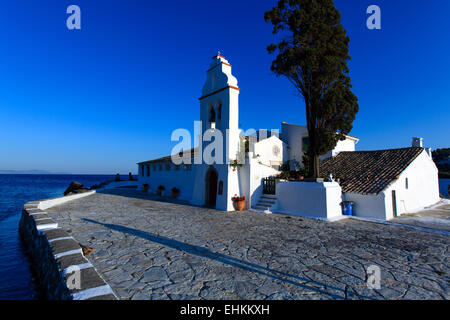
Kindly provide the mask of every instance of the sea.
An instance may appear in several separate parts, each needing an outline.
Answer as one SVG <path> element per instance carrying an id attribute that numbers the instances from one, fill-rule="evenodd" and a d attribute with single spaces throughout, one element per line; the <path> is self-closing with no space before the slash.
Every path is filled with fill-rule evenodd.
<path id="1" fill-rule="evenodd" d="M 440 194 L 441 194 L 447 197 L 447 198 L 450 197 L 450 194 L 448 194 L 450 182 L 450 179 L 439 179 L 439 184 Z"/>
<path id="2" fill-rule="evenodd" d="M 65 190 L 73 180 L 83 183 L 84 187 L 91 187 L 92 185 L 115 179 L 114 175 L 55 175 L 45 174 L 41 175 L 13 174 L 0 175 L 0 300 L 35 300 L 40 299 L 39 293 L 36 287 L 30 267 L 30 263 L 24 252 L 18 231 L 18 227 L 23 205 L 29 201 L 47 199 L 62 196 Z M 128 175 L 123 175 L 121 179 L 127 179 Z"/>

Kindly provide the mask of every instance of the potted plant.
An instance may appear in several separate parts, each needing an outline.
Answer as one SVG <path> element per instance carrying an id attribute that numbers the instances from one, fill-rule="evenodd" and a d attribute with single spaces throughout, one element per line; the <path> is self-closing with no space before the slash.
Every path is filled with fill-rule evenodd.
<path id="1" fill-rule="evenodd" d="M 233 171 L 236 171 L 237 168 L 242 167 L 242 163 L 238 163 L 238 161 L 239 160 L 235 159 L 230 163 L 230 165 L 233 169 Z"/>
<path id="2" fill-rule="evenodd" d="M 163 196 L 164 195 L 165 187 L 161 185 L 160 186 L 159 185 L 157 189 L 157 193 L 159 196 Z"/>
<path id="3" fill-rule="evenodd" d="M 175 199 L 179 196 L 180 192 L 181 191 L 177 188 L 176 187 L 172 188 L 172 197 Z"/>
<path id="4" fill-rule="evenodd" d="M 240 197 L 235 194 L 235 195 L 232 199 L 234 203 L 235 209 L 238 211 L 243 211 L 245 207 L 245 196 L 241 197 Z"/>
<path id="5" fill-rule="evenodd" d="M 149 184 L 144 184 L 143 186 L 143 190 L 144 192 L 148 192 L 149 188 Z"/>

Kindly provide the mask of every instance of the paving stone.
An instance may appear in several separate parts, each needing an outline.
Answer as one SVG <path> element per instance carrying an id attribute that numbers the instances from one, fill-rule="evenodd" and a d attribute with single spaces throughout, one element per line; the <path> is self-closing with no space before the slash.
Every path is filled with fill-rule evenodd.
<path id="1" fill-rule="evenodd" d="M 167 275 L 165 271 L 162 267 L 152 267 L 142 275 L 141 281 L 146 282 L 144 283 L 149 282 L 166 280 L 168 279 Z"/>

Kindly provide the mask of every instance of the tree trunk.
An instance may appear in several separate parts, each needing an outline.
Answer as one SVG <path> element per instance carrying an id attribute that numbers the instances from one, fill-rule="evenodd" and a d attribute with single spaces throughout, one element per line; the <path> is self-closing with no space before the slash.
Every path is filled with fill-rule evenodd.
<path id="1" fill-rule="evenodd" d="M 313 171 L 314 175 L 314 178 L 319 178 L 320 176 L 320 159 L 319 155 L 314 155 L 313 163 L 314 163 Z"/>

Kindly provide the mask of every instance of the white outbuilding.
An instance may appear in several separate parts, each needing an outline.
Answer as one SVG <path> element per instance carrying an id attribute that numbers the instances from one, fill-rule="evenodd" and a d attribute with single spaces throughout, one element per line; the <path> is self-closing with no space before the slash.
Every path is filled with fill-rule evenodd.
<path id="1" fill-rule="evenodd" d="M 337 156 L 326 159 L 320 163 L 323 176 L 331 174 L 340 184 L 343 194 L 343 200 L 354 202 L 353 212 L 355 216 L 388 220 L 400 215 L 413 212 L 437 203 L 440 199 L 439 193 L 438 170 L 431 156 L 430 150 L 422 147 L 415 137 L 412 147 L 406 148 L 369 151 L 340 152 Z"/>

